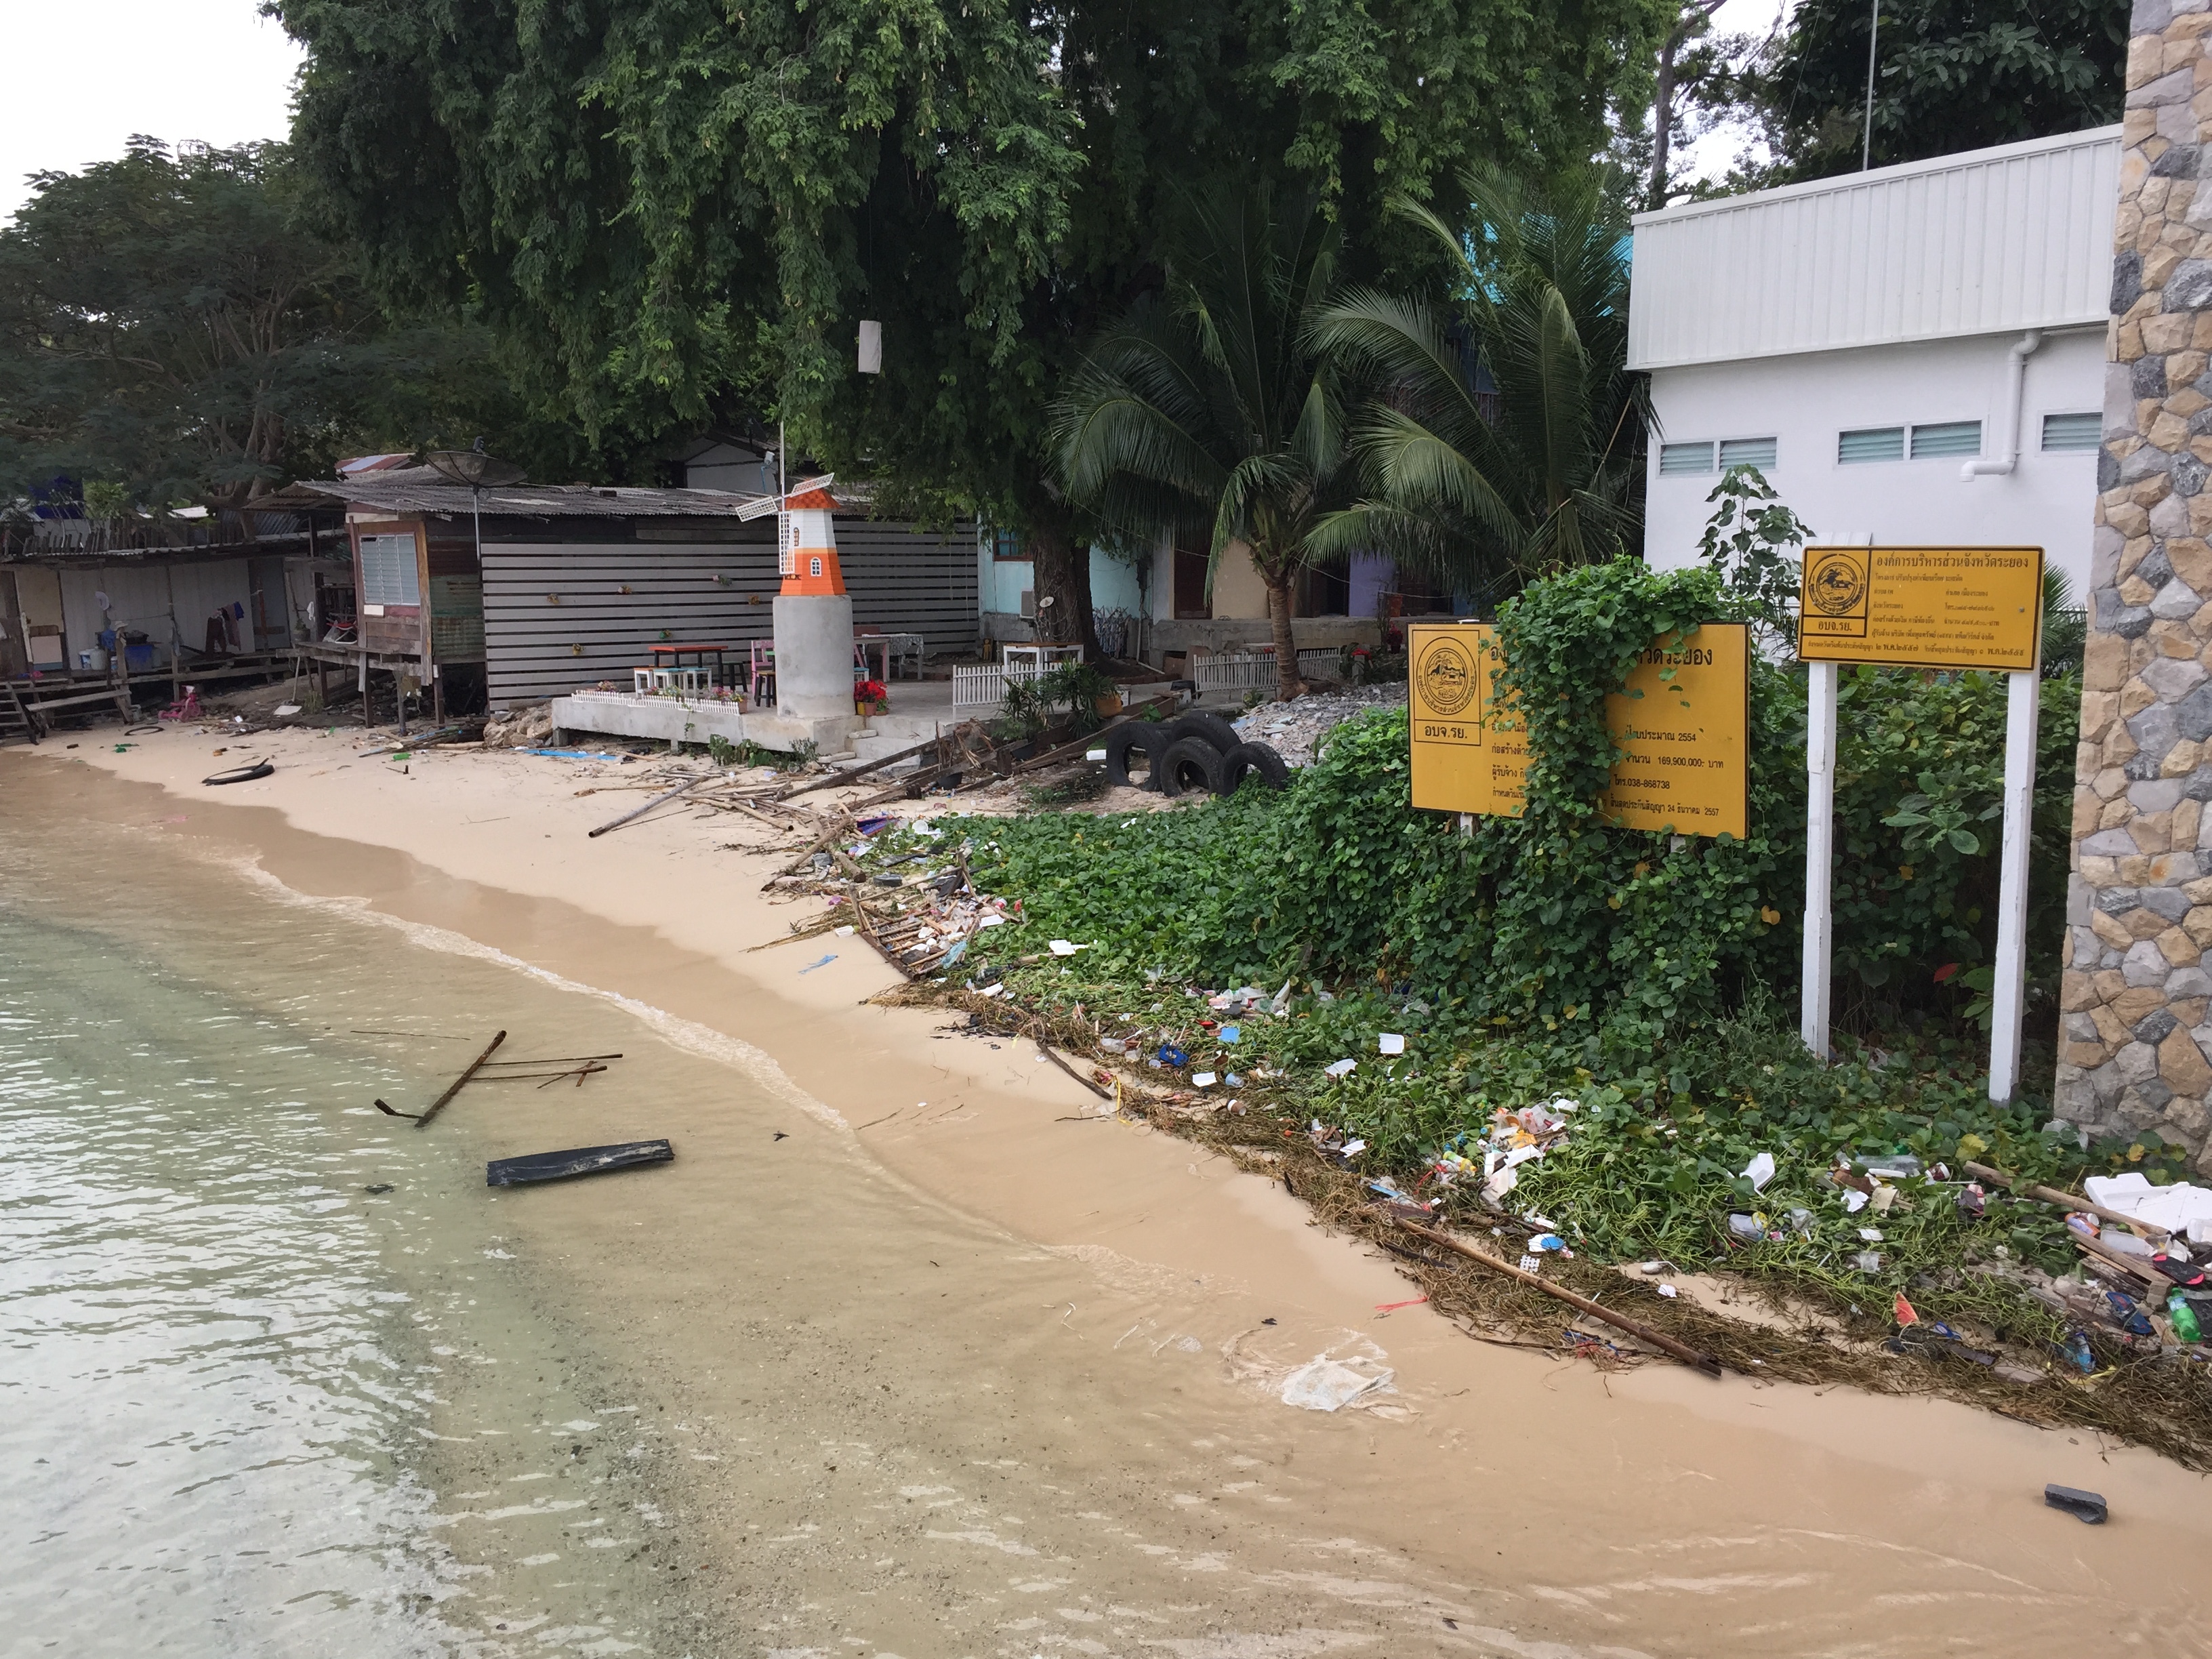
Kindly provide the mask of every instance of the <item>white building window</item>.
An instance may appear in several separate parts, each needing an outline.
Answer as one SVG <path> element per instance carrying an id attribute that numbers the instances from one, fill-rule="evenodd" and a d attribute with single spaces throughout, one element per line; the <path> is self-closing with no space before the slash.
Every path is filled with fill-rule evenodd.
<path id="1" fill-rule="evenodd" d="M 1750 465 L 1765 471 L 1772 471 L 1777 464 L 1778 445 L 1777 438 L 1770 437 L 1723 441 L 1719 446 L 1719 465 L 1723 471 L 1739 465 Z"/>
<path id="2" fill-rule="evenodd" d="M 410 535 L 364 535 L 360 538 L 360 582 L 357 598 L 362 605 L 420 605 L 416 538 Z"/>
<path id="3" fill-rule="evenodd" d="M 1711 473 L 1714 469 L 1714 443 L 1705 442 L 1663 443 L 1661 450 L 1659 471 L 1663 476 Z"/>
<path id="4" fill-rule="evenodd" d="M 2098 411 L 2051 413 L 2043 417 L 2041 448 L 2046 452 L 2065 452 L 2097 451 L 2101 446 L 2101 413 Z"/>
<path id="5" fill-rule="evenodd" d="M 1905 453 L 1905 429 L 1901 427 L 1843 431 L 1838 435 L 1838 462 L 1844 465 L 1901 460 Z"/>
<path id="6" fill-rule="evenodd" d="M 1979 455 L 1981 449 L 1981 423 L 1978 420 L 1914 425 L 1911 435 L 1911 457 L 1915 459 L 1947 459 Z"/>

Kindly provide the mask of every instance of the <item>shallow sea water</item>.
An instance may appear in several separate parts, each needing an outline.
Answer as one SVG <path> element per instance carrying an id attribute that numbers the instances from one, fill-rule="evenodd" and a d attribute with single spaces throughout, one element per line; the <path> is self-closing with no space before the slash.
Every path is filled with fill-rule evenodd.
<path id="1" fill-rule="evenodd" d="M 1012 1240 L 889 1178 L 747 1046 L 536 970 L 448 933 L 289 891 L 161 807 L 69 827 L 66 860 L 45 814 L 0 812 L 0 1458 L 15 1478 L 0 1516 L 0 1610 L 12 1652 L 161 1651 L 166 1655 L 876 1655 L 1373 1652 L 1379 1635 L 1470 1611 L 1451 1588 L 1334 1530 L 1274 1436 L 1219 1432 L 1248 1407 L 1223 1395 L 1199 1340 L 1154 1322 L 1161 1285 L 1100 1285 L 1096 1267 Z M 484 1189 L 484 1158 L 671 1132 L 678 1164 L 520 1193 Z M 419 1109 L 501 1025 L 508 1056 L 623 1054 L 588 1085 L 474 1085 L 426 1132 L 377 1112 L 374 1099 Z M 712 1239 L 712 1272 L 690 1267 L 690 1246 Z"/>
<path id="2" fill-rule="evenodd" d="M 514 1564 L 552 1554 L 572 1506 L 521 1486 L 458 1497 L 442 1437 L 465 1413 L 477 1436 L 567 1448 L 592 1436 L 564 1388 L 488 1382 L 485 1373 L 524 1370 L 564 1341 L 563 1328 L 494 1271 L 505 1252 L 462 1108 L 427 1134 L 375 1112 L 374 1096 L 420 1107 L 483 1043 L 451 1011 L 489 1001 L 561 1041 L 636 1037 L 634 1022 L 498 968 L 422 949 L 334 909 L 287 904 L 237 874 L 164 849 L 143 826 L 84 825 L 66 866 L 0 825 L 0 1461 L 12 1474 L 0 1521 L 0 1608 L 11 1650 L 227 1654 L 434 1653 L 529 1630 L 532 1648 L 614 1652 L 634 1643 L 639 1615 L 623 1613 L 624 1550 L 575 1551 L 558 1577 Z M 487 1552 L 455 1540 L 488 1516 L 521 1547 Z"/>

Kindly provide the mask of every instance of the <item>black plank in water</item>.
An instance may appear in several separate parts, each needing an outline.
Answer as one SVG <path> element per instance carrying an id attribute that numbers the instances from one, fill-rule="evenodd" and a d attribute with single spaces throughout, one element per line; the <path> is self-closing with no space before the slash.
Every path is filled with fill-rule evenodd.
<path id="1" fill-rule="evenodd" d="M 622 1168 L 673 1161 L 672 1146 L 665 1139 L 545 1152 L 489 1161 L 487 1164 L 487 1186 L 499 1187 L 535 1183 L 590 1175 Z"/>

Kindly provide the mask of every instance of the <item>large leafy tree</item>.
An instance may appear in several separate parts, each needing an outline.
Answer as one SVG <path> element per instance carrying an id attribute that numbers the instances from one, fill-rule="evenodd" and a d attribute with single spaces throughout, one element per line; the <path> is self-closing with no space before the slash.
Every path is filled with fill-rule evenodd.
<path id="1" fill-rule="evenodd" d="M 394 293 L 479 305 L 530 362 L 527 383 L 541 406 L 574 416 L 617 467 L 697 425 L 789 422 L 793 444 L 879 479 L 902 505 L 979 513 L 1024 533 L 1056 611 L 1089 615 L 1073 507 L 1045 482 L 1046 408 L 1085 338 L 1157 278 L 1157 234 L 1176 192 L 1238 180 L 1316 190 L 1345 226 L 1347 259 L 1374 277 L 1401 257 L 1395 226 L 1376 210 L 1393 189 L 1425 198 L 1470 157 L 1509 147 L 1588 155 L 1624 103 L 1643 104 L 1664 0 L 593 0 L 554 9 L 506 0 L 275 0 L 286 26 L 310 48 L 294 140 L 314 167 L 333 213 L 374 255 Z M 861 318 L 884 323 L 884 374 L 858 375 L 853 343 Z"/>
<path id="2" fill-rule="evenodd" d="M 1288 699 L 1302 691 L 1291 620 L 1292 588 L 1346 461 L 1343 409 L 1328 364 L 1313 349 L 1312 332 L 1334 283 L 1339 237 L 1308 198 L 1276 217 L 1263 193 L 1193 206 L 1174 252 L 1166 293 L 1144 295 L 1096 341 L 1053 410 L 1056 467 L 1071 495 L 1123 535 L 1147 536 L 1195 521 L 1210 528 L 1210 574 L 1232 544 L 1244 546 L 1267 592 L 1280 695 Z"/>
<path id="3" fill-rule="evenodd" d="M 1649 422 L 1648 381 L 1626 368 L 1629 276 L 1624 187 L 1597 167 L 1576 167 L 1540 177 L 1500 168 L 1471 169 L 1462 184 L 1472 213 L 1462 225 L 1405 200 L 1399 210 L 1458 265 L 1455 298 L 1446 306 L 1371 289 L 1349 292 L 1317 318 L 1315 340 L 1380 389 L 1355 424 L 1355 441 L 1371 491 L 1316 528 L 1311 540 L 1318 555 L 1376 547 L 1452 582 L 1457 591 L 1493 601 L 1547 568 L 1609 560 L 1635 547 L 1644 433 Z"/>
<path id="4" fill-rule="evenodd" d="M 386 321 L 350 250 L 307 234 L 281 146 L 172 149 L 142 137 L 119 159 L 72 173 L 37 174 L 32 199 L 0 236 L 0 493 L 17 496 L 61 479 L 106 486 L 104 498 L 157 509 L 185 501 L 232 507 L 360 443 L 410 443 L 480 418 L 502 401 L 481 339 L 449 327 L 398 328 Z"/>
<path id="5" fill-rule="evenodd" d="M 1735 102 L 1753 116 L 1765 132 L 1774 165 L 1747 173 L 1745 183 L 1774 183 L 1847 172 L 1860 166 L 1865 145 L 1870 33 L 1875 52 L 1870 157 L 1874 165 L 1903 162 L 2115 122 L 2122 112 L 2130 0 L 1880 0 L 1878 27 L 1873 0 L 1802 0 L 1778 41 L 1734 78 L 1716 75 L 1698 95 Z"/>

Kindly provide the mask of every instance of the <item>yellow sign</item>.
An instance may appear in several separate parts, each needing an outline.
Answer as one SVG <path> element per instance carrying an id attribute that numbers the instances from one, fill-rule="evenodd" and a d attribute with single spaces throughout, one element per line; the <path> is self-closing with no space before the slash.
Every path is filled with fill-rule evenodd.
<path id="1" fill-rule="evenodd" d="M 1747 836 L 1748 634 L 1744 625 L 1711 623 L 1665 650 L 1655 647 L 1632 670 L 1625 691 L 1607 698 L 1607 724 L 1623 756 L 1603 802 L 1611 821 L 1623 827 L 1700 835 Z M 1528 750 L 1520 720 L 1496 687 L 1503 660 L 1494 626 L 1471 623 L 1414 624 L 1408 629 L 1412 801 L 1417 808 L 1517 817 L 1524 808 Z"/>
<path id="2" fill-rule="evenodd" d="M 1646 651 L 1630 673 L 1625 691 L 1607 696 L 1607 727 L 1622 753 L 1601 803 L 1610 822 L 1620 827 L 1688 835 L 1748 836 L 1748 628 L 1743 623 L 1705 623 L 1677 641 Z"/>
<path id="3" fill-rule="evenodd" d="M 1495 675 L 1502 662 L 1493 625 L 1455 623 L 1408 624 L 1409 697 L 1412 800 L 1416 808 L 1517 817 L 1521 811 L 1527 748 L 1516 720 L 1495 708 Z"/>
<path id="4" fill-rule="evenodd" d="M 2034 547 L 1895 547 L 1832 546 L 1806 548 L 1802 564 L 1799 654 L 1802 660 L 2029 672 L 2039 666 L 2044 552 Z"/>

